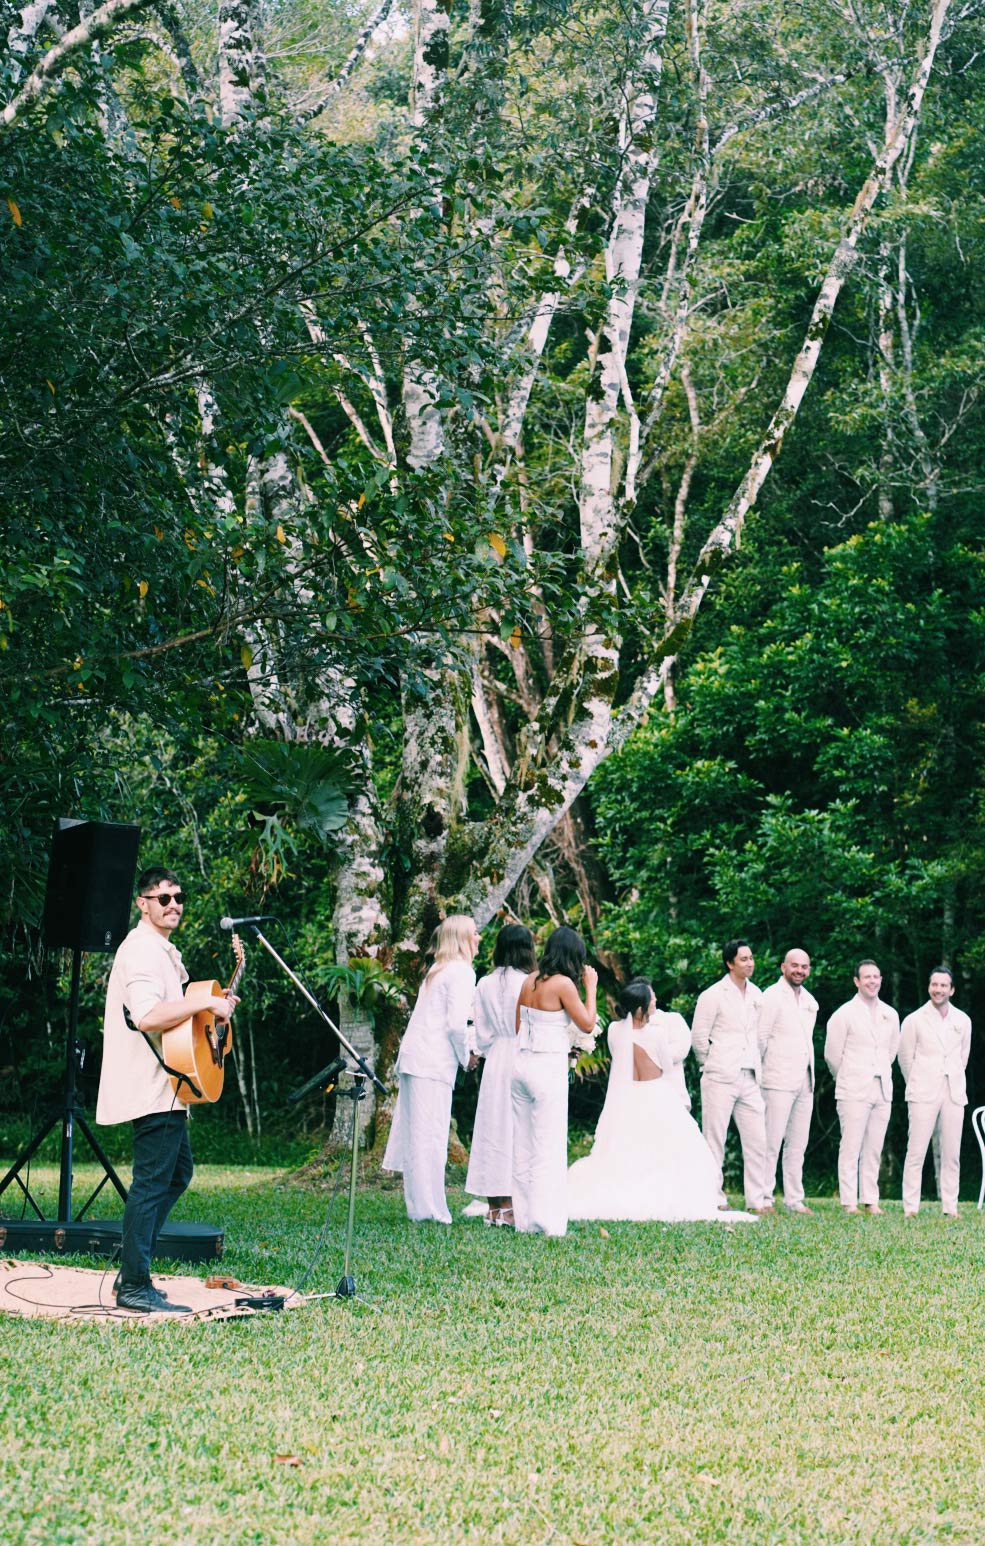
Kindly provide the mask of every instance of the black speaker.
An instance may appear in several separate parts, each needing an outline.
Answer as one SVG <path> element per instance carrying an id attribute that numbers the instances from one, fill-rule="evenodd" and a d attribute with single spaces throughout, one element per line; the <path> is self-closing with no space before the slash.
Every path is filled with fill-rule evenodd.
<path id="1" fill-rule="evenodd" d="M 54 833 L 48 871 L 44 919 L 45 942 L 49 948 L 64 947 L 90 952 L 107 952 L 115 950 L 129 930 L 132 898 L 140 834 L 138 825 L 60 819 Z"/>

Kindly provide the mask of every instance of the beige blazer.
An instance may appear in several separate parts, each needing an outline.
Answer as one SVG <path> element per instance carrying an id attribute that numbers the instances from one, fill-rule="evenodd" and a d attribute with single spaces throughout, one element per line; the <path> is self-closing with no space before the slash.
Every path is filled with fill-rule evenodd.
<path id="1" fill-rule="evenodd" d="M 757 1027 L 762 991 L 751 982 L 747 982 L 744 995 L 735 986 L 727 973 L 724 978 L 700 994 L 696 1004 L 691 1033 L 693 1049 L 703 1076 L 716 1081 L 729 1082 L 737 1078 L 742 1068 L 751 1068 L 758 1080 L 761 1072 Z"/>
<path id="2" fill-rule="evenodd" d="M 907 1102 L 933 1102 L 948 1096 L 957 1105 L 967 1105 L 965 1070 L 970 1055 L 971 1021 L 967 1014 L 951 1005 L 946 1020 L 942 1019 L 930 1000 L 903 1021 L 899 1050 L 899 1062 L 907 1081 L 905 1095 Z"/>
<path id="3" fill-rule="evenodd" d="M 824 1052 L 825 1060 L 835 1080 L 835 1095 L 838 1100 L 867 1099 L 870 1093 L 872 1078 L 880 1080 L 884 1102 L 892 1101 L 892 1064 L 898 1054 L 900 1030 L 898 1014 L 892 1007 L 877 999 L 876 1015 L 872 1015 L 859 994 L 834 1012 L 828 1023 Z"/>
<path id="4" fill-rule="evenodd" d="M 783 976 L 763 992 L 758 1019 L 758 1035 L 762 1064 L 762 1087 L 783 1090 L 799 1090 L 806 1074 L 813 1090 L 815 1070 L 813 1032 L 819 1005 L 813 995 L 802 985 L 798 996 Z"/>

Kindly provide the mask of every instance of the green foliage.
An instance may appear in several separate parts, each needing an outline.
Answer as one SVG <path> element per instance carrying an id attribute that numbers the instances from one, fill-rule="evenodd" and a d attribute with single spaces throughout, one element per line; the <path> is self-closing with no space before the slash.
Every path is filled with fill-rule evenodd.
<path id="1" fill-rule="evenodd" d="M 675 716 L 656 716 L 621 757 L 608 764 L 597 784 L 603 851 L 625 898 L 607 914 L 606 939 L 688 1009 L 698 988 L 717 968 L 717 947 L 726 936 L 749 935 L 763 955 L 761 981 L 793 942 L 808 949 L 814 961 L 814 986 L 828 1011 L 850 992 L 852 962 L 872 952 L 884 963 L 888 993 L 909 1010 L 922 1000 L 927 971 L 942 957 L 955 963 L 966 995 L 982 929 L 978 868 L 982 753 L 980 703 L 985 637 L 975 601 L 985 568 L 985 555 L 977 534 L 958 532 L 948 518 L 917 515 L 890 525 L 876 524 L 805 566 L 753 539 L 720 616 L 720 643 L 690 663 Z"/>
<path id="2" fill-rule="evenodd" d="M 332 997 L 338 998 L 346 993 L 353 1008 L 367 1019 L 371 1025 L 375 1025 L 377 1012 L 385 1005 L 407 1007 L 401 983 L 377 960 L 371 957 L 353 957 L 346 965 L 332 964 L 323 971 L 323 979 L 326 990 Z"/>

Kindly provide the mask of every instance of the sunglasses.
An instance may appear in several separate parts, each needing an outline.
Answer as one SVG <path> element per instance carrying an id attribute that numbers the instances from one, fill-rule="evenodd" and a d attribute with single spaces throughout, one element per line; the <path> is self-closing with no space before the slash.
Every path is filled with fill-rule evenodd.
<path id="1" fill-rule="evenodd" d="M 185 900 L 185 896 L 184 892 L 179 890 L 173 893 L 165 893 L 143 894 L 145 900 L 150 900 L 157 901 L 162 907 L 166 907 L 172 903 L 183 905 Z"/>

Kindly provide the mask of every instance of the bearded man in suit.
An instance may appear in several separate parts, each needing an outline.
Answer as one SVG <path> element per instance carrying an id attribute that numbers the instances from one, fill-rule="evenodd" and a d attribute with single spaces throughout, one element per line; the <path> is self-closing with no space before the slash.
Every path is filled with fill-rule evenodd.
<path id="1" fill-rule="evenodd" d="M 881 1215 L 878 1184 L 881 1156 L 892 1104 L 892 1064 L 898 1054 L 900 1031 L 898 1013 L 879 998 L 883 974 L 871 958 L 860 961 L 854 979 L 857 995 L 837 1010 L 828 1022 L 824 1055 L 835 1082 L 836 1103 L 841 1129 L 838 1170 L 840 1200 L 847 1214 L 858 1214 L 860 1203 L 870 1214 Z"/>
<path id="2" fill-rule="evenodd" d="M 762 1065 L 762 1085 L 766 1111 L 766 1167 L 768 1194 L 773 1195 L 781 1145 L 783 1152 L 783 1187 L 785 1207 L 795 1214 L 809 1214 L 812 1210 L 806 1205 L 803 1182 L 803 1166 L 813 1110 L 815 1068 L 813 1034 L 819 1003 L 803 985 L 810 972 L 810 958 L 801 948 L 787 951 L 780 968 L 780 979 L 764 991 L 759 1011 L 758 1034 Z"/>
<path id="3" fill-rule="evenodd" d="M 957 1217 L 961 1134 L 967 1100 L 965 1071 L 970 1054 L 971 1020 L 951 1003 L 955 987 L 950 968 L 939 965 L 930 975 L 927 1002 L 903 1021 L 898 1060 L 906 1080 L 909 1133 L 902 1183 L 904 1215 L 911 1218 L 919 1211 L 924 1160 L 935 1126 L 940 1123 L 940 1158 L 939 1191 L 944 1216 Z"/>

